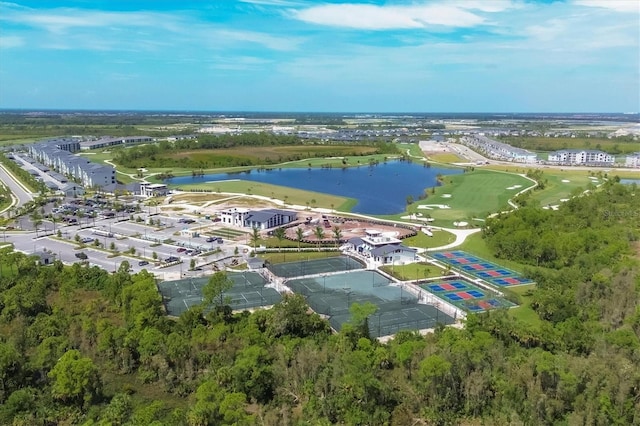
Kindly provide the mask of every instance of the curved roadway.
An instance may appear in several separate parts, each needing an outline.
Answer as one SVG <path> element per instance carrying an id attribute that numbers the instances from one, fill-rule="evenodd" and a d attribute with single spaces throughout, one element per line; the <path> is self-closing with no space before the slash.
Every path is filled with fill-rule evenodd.
<path id="1" fill-rule="evenodd" d="M 16 178 L 2 165 L 0 163 L 0 180 L 3 184 L 7 186 L 13 195 L 13 200 L 12 204 L 9 208 L 5 209 L 5 211 L 13 207 L 19 207 L 25 204 L 30 201 L 34 198 L 33 194 Z"/>

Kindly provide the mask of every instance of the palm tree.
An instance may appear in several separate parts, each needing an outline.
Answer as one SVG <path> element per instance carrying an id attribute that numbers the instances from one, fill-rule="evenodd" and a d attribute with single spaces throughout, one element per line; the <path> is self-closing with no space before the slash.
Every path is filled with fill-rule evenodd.
<path id="1" fill-rule="evenodd" d="M 333 232 L 333 237 L 336 243 L 336 248 L 337 248 L 339 244 L 342 237 L 341 229 L 337 226 L 334 226 L 332 230 Z"/>
<path id="2" fill-rule="evenodd" d="M 260 239 L 260 235 L 259 230 L 257 227 L 253 227 L 252 229 L 251 240 L 252 246 L 253 244 L 254 252 L 255 252 L 257 245 Z"/>
<path id="3" fill-rule="evenodd" d="M 284 228 L 280 227 L 278 227 L 273 231 L 273 235 L 277 238 L 279 246 L 279 251 L 282 252 L 281 242 L 286 236 L 286 232 Z M 284 256 L 283 254 L 283 258 L 284 260 Z"/>
<path id="4" fill-rule="evenodd" d="M 30 216 L 30 218 L 32 221 L 35 228 L 36 233 L 36 237 L 38 237 L 38 228 L 42 223 L 42 218 L 40 214 L 36 209 Z"/>
<path id="5" fill-rule="evenodd" d="M 50 219 L 53 225 L 53 229 L 54 235 L 56 232 L 56 223 L 60 220 L 54 215 L 52 215 Z"/>
<path id="6" fill-rule="evenodd" d="M 316 227 L 314 230 L 314 234 L 317 240 L 318 244 L 318 251 L 320 251 L 320 245 L 322 241 L 324 238 L 324 231 L 322 227 L 320 226 L 316 226 Z"/>
<path id="7" fill-rule="evenodd" d="M 299 253 L 301 249 L 301 243 L 304 238 L 304 230 L 303 232 L 302 228 L 298 227 L 296 231 L 296 239 L 298 243 L 298 249 Z"/>

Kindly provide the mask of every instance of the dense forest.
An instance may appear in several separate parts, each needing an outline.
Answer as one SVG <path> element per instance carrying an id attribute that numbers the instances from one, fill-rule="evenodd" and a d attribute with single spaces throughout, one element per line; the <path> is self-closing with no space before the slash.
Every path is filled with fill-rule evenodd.
<path id="1" fill-rule="evenodd" d="M 486 222 L 483 236 L 498 256 L 526 263 L 539 286 L 530 292 L 537 317 L 526 323 L 515 319 L 507 310 L 469 316 L 465 329 L 439 328 L 427 337 L 404 331 L 386 344 L 369 338 L 363 309 L 354 304 L 352 322 L 339 333 L 331 333 L 327 322 L 309 311 L 303 298 L 291 295 L 270 310 L 231 314 L 215 291 L 225 279 L 224 274 L 211 280 L 211 292 L 204 292 L 214 308 L 197 307 L 174 319 L 166 318 L 153 276 L 145 272 L 131 276 L 125 261 L 116 274 L 81 265 L 40 267 L 30 258 L 3 248 L 0 255 L 0 424 L 29 425 L 77 424 L 92 425 L 392 425 L 509 424 L 631 425 L 640 423 L 640 285 L 637 242 L 640 204 L 636 186 L 610 182 L 591 194 L 573 198 L 557 211 L 545 211 L 533 204 Z"/>
<path id="2" fill-rule="evenodd" d="M 163 141 L 156 144 L 141 145 L 128 148 L 117 148 L 112 151 L 115 163 L 131 168 L 147 167 L 177 167 L 199 169 L 240 166 L 254 166 L 267 165 L 316 157 L 354 156 L 368 154 L 399 154 L 396 145 L 392 143 L 378 142 L 359 142 L 351 144 L 322 142 L 311 140 L 303 140 L 295 136 L 266 133 L 245 133 L 237 135 L 228 134 L 218 135 L 202 135 L 195 139 L 178 140 L 174 142 Z M 252 147 L 256 149 L 246 150 Z"/>

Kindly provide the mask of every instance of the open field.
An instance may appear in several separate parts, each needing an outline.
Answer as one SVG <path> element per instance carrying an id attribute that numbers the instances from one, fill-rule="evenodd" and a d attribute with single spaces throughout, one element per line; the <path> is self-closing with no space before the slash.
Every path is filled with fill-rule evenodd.
<path id="1" fill-rule="evenodd" d="M 427 278 L 439 277 L 444 275 L 444 270 L 434 265 L 421 263 L 412 263 L 414 264 L 398 265 L 387 265 L 380 268 L 380 269 L 398 279 L 404 281 L 415 280 L 419 280 Z"/>
<path id="2" fill-rule="evenodd" d="M 562 149 L 598 149 L 612 154 L 625 153 L 630 153 L 640 151 L 640 142 L 623 139 L 591 138 L 577 138 L 561 137 L 557 138 L 537 137 L 506 137 L 499 140 L 515 146 L 535 151 L 554 151 Z"/>
<path id="3" fill-rule="evenodd" d="M 156 155 L 158 159 L 168 158 L 180 161 L 187 160 L 202 164 L 214 164 L 228 158 L 245 159 L 253 163 L 266 164 L 280 163 L 291 157 L 308 158 L 313 158 L 319 156 L 355 156 L 373 154 L 378 149 L 372 146 L 352 145 L 296 145 L 290 146 L 258 146 L 221 149 L 197 150 L 164 153 Z"/>
<path id="4" fill-rule="evenodd" d="M 431 238 L 422 232 L 419 232 L 414 236 L 403 239 L 402 243 L 406 246 L 418 248 L 432 248 L 441 246 L 452 243 L 455 239 L 454 234 L 443 230 L 438 230 L 432 229 L 433 236 Z"/>
<path id="5" fill-rule="evenodd" d="M 453 153 L 435 153 L 427 155 L 429 160 L 441 163 L 451 163 L 463 162 L 468 161 Z"/>
<path id="6" fill-rule="evenodd" d="M 284 201 L 286 204 L 290 204 L 313 207 L 320 207 L 332 208 L 340 210 L 342 205 L 349 200 L 346 198 L 332 195 L 301 190 L 280 186 L 256 182 L 237 180 L 239 181 L 224 181 L 212 183 L 181 185 L 179 189 L 187 191 L 199 190 L 203 190 L 215 192 L 221 192 L 240 193 L 252 195 L 258 195 Z"/>

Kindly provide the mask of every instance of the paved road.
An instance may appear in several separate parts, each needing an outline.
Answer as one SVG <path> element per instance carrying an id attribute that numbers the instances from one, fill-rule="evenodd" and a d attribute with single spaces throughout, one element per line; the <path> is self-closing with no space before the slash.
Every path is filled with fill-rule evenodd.
<path id="1" fill-rule="evenodd" d="M 25 204 L 33 199 L 33 194 L 24 187 L 14 179 L 13 175 L 8 172 L 4 166 L 0 165 L 0 179 L 10 190 L 16 198 L 16 203 L 14 206 L 18 207 Z"/>

